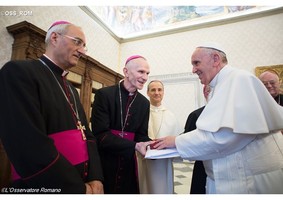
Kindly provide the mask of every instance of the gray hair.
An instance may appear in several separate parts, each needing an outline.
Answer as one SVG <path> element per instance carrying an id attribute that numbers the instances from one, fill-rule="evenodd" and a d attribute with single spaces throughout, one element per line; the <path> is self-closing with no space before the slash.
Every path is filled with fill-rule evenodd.
<path id="1" fill-rule="evenodd" d="M 68 29 L 72 24 L 61 24 L 54 26 L 50 28 L 47 32 L 45 39 L 45 44 L 47 47 L 50 42 L 51 34 L 54 32 L 61 34 L 65 34 L 66 33 Z"/>

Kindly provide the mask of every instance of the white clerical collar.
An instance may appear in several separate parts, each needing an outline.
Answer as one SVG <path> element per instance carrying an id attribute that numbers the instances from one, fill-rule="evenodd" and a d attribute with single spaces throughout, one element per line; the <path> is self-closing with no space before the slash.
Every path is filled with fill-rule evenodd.
<path id="1" fill-rule="evenodd" d="M 45 54 L 43 54 L 43 55 L 57 66 L 64 71 L 62 72 L 61 76 L 64 77 L 69 73 L 69 71 L 65 70 L 64 70 L 60 67 L 59 66 L 56 62 L 55 62 L 49 57 Z"/>

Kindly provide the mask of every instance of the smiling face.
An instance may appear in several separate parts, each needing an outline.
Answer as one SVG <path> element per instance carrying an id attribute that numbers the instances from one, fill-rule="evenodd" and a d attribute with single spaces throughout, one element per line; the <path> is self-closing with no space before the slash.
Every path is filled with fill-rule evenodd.
<path id="1" fill-rule="evenodd" d="M 153 81 L 149 83 L 148 87 L 147 94 L 150 99 L 150 103 L 155 106 L 160 106 L 164 95 L 164 88 L 162 83 L 158 81 Z"/>
<path id="2" fill-rule="evenodd" d="M 137 58 L 128 62 L 124 69 L 123 69 L 125 77 L 124 81 L 124 85 L 126 89 L 130 92 L 134 92 L 138 89 L 139 90 L 143 89 L 144 84 L 145 84 L 148 79 L 148 76 L 150 72 L 150 70 L 149 66 L 147 62 L 144 58 Z"/>
<path id="3" fill-rule="evenodd" d="M 220 55 L 217 51 L 209 49 L 203 48 L 197 48 L 192 55 L 191 60 L 191 64 L 193 65 L 193 69 L 192 72 L 197 74 L 202 84 L 207 85 L 209 84 L 216 75 L 221 69 L 221 59 Z"/>
<path id="4" fill-rule="evenodd" d="M 76 66 L 80 57 L 84 54 L 86 53 L 86 52 L 83 46 L 84 46 L 86 42 L 84 33 L 82 31 L 79 27 L 73 25 L 69 25 L 66 30 L 62 33 L 52 32 L 50 40 L 51 44 L 48 45 L 47 48 L 46 54 L 60 67 L 65 70 L 66 69 Z"/>
<path id="5" fill-rule="evenodd" d="M 279 95 L 280 91 L 280 83 L 278 75 L 277 75 L 274 73 L 267 71 L 265 72 L 263 72 L 259 77 L 259 78 L 263 83 L 269 92 L 272 96 L 273 97 L 277 97 Z"/>

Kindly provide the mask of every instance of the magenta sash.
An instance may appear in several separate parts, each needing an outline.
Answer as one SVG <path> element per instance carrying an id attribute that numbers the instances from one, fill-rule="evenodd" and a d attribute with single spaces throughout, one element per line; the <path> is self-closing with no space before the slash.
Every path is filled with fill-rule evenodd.
<path id="1" fill-rule="evenodd" d="M 122 138 L 124 138 L 128 140 L 133 141 L 134 139 L 135 134 L 132 132 L 123 132 L 123 133 L 122 135 L 122 131 L 115 130 L 111 129 L 112 134 L 116 135 Z"/>
<path id="2" fill-rule="evenodd" d="M 63 131 L 49 135 L 50 138 L 53 139 L 55 145 L 57 150 L 73 165 L 77 165 L 78 164 L 86 161 L 89 159 L 88 155 L 87 144 L 86 140 L 82 140 L 82 134 L 80 130 L 75 129 L 73 130 Z M 17 173 L 12 164 L 12 180 L 16 180 L 21 178 Z"/>
<path id="3" fill-rule="evenodd" d="M 74 129 L 75 130 L 70 130 L 57 133 L 49 135 L 50 138 L 54 140 L 54 143 L 57 149 L 61 154 L 65 156 L 68 161 L 74 165 L 84 162 L 88 160 L 88 155 L 87 144 L 86 140 L 82 140 L 82 134 L 80 130 Z"/>
<path id="4" fill-rule="evenodd" d="M 21 178 L 16 171 L 13 165 L 11 163 L 11 174 L 12 180 L 14 180 L 21 179 Z"/>

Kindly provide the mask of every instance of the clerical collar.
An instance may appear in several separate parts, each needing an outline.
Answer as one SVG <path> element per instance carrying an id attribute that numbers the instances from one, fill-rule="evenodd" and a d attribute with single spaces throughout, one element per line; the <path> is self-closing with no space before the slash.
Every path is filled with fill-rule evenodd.
<path id="1" fill-rule="evenodd" d="M 127 93 L 128 96 L 132 96 L 136 94 L 137 93 L 137 89 L 134 93 L 129 92 L 125 87 L 124 85 L 124 81 L 122 78 L 122 81 L 121 79 L 119 83 L 121 87 L 121 91 L 123 91 L 123 93 Z"/>
<path id="2" fill-rule="evenodd" d="M 69 72 L 70 71 L 64 70 L 57 65 L 54 61 L 45 54 L 42 55 L 40 59 L 44 61 L 52 70 L 53 71 L 59 74 L 61 74 L 62 77 L 65 77 Z"/>

